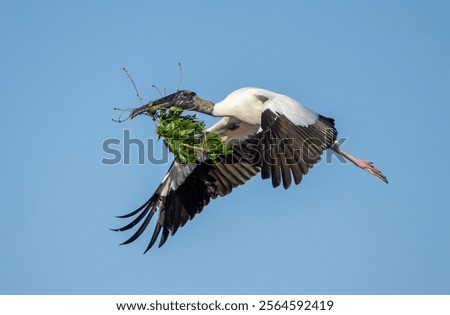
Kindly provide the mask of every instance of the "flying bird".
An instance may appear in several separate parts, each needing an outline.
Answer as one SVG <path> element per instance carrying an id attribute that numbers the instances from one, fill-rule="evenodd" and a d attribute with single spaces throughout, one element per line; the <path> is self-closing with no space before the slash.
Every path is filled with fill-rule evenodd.
<path id="1" fill-rule="evenodd" d="M 304 106 L 293 98 L 264 89 L 248 87 L 233 91 L 221 101 L 216 103 L 200 98 L 194 92 L 182 90 L 154 101 L 151 106 L 162 108 L 178 106 L 183 109 L 223 118 L 206 131 L 219 134 L 232 150 L 232 154 L 223 156 L 217 161 L 212 161 L 199 155 L 197 163 L 182 164 L 174 161 L 160 184 L 148 201 L 134 211 L 118 218 L 133 218 L 132 222 L 114 231 L 126 231 L 139 225 L 134 234 L 120 245 L 132 243 L 145 231 L 156 211 L 159 215 L 152 235 L 144 254 L 154 245 L 160 234 L 159 247 L 163 246 L 169 235 L 174 235 L 178 229 L 194 218 L 212 199 L 229 194 L 236 187 L 243 184 L 260 172 L 263 179 L 270 179 L 274 188 L 281 185 L 286 189 L 290 187 L 293 181 L 298 186 L 311 167 L 319 161 L 324 150 L 331 149 L 361 168 L 388 184 L 387 179 L 371 162 L 359 159 L 342 150 L 339 143 L 336 139 L 337 135 L 334 119 L 323 116 Z M 149 105 L 145 105 L 133 111 L 132 117 L 149 111 Z"/>

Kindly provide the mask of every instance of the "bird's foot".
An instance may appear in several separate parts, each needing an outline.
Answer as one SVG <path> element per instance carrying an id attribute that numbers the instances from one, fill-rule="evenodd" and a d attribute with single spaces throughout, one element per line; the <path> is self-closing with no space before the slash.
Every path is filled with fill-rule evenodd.
<path id="1" fill-rule="evenodd" d="M 372 162 L 365 160 L 359 159 L 353 156 L 347 152 L 341 149 L 339 143 L 336 141 L 334 145 L 333 145 L 331 149 L 345 157 L 346 159 L 350 161 L 358 167 L 377 177 L 386 183 L 388 183 L 388 181 L 385 175 L 378 169 L 374 166 Z"/>
<path id="2" fill-rule="evenodd" d="M 386 183 L 388 183 L 388 181 L 385 175 L 378 169 L 373 165 L 373 162 L 365 161 L 367 160 L 356 159 L 356 158 L 351 161 L 355 164 L 355 165 L 366 171 L 371 174 L 377 177 Z"/>

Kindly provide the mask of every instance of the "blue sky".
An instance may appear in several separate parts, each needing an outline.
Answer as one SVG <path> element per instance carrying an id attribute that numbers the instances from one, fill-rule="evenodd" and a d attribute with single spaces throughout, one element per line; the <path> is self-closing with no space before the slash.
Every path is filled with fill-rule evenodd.
<path id="1" fill-rule="evenodd" d="M 448 127 L 450 88 L 450 5 L 448 1 L 192 1 L 11 1 L 0 2 L 0 83 L 2 110 L 1 199 L 0 261 L 0 293 L 10 294 L 450 294 L 449 132 Z M 169 165 L 138 164 L 135 155 L 130 165 L 102 165 L 104 139 L 121 138 L 126 128 L 134 138 L 154 138 L 153 123 L 145 117 L 121 124 L 110 121 L 118 116 L 113 107 L 136 107 L 140 104 L 122 68 L 128 68 L 146 101 L 159 97 L 152 84 L 175 91 L 178 81 L 178 61 L 183 63 L 183 88 L 196 91 L 200 96 L 217 102 L 238 87 L 249 86 L 262 87 L 290 95 L 321 114 L 335 118 L 340 137 L 349 137 L 343 148 L 354 155 L 374 161 L 390 180 L 389 186 L 349 164 L 320 162 L 304 179 L 301 185 L 285 190 L 271 188 L 270 182 L 255 178 L 226 197 L 213 201 L 161 248 L 142 255 L 151 230 L 131 246 L 117 246 L 131 234 L 110 232 L 126 222 L 114 217 L 139 207 L 157 187 Z M 215 119 L 203 117 L 211 124 Z"/>

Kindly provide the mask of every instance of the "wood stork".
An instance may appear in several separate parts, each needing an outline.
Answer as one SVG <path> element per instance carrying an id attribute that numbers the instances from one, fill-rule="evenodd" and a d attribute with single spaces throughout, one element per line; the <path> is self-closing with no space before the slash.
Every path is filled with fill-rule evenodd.
<path id="1" fill-rule="evenodd" d="M 292 180 L 298 185 L 314 164 L 318 162 L 323 151 L 327 149 L 333 150 L 359 167 L 387 183 L 387 178 L 370 162 L 356 158 L 341 149 L 336 139 L 337 131 L 334 126 L 334 120 L 323 116 L 302 105 L 291 97 L 260 88 L 246 88 L 237 89 L 217 104 L 200 98 L 193 92 L 183 90 L 154 101 L 152 106 L 163 108 L 179 106 L 186 110 L 191 110 L 210 115 L 223 118 L 207 130 L 219 134 L 233 150 L 232 156 L 224 156 L 216 163 L 199 158 L 198 163 L 180 164 L 174 161 L 166 175 L 150 199 L 134 211 L 118 218 L 128 218 L 136 216 L 130 223 L 114 231 L 127 231 L 140 223 L 139 227 L 133 235 L 122 244 L 128 244 L 136 240 L 145 230 L 155 213 L 159 211 L 157 222 L 145 253 L 153 246 L 160 234 L 159 248 L 165 243 L 169 235 L 174 235 L 179 227 L 183 226 L 206 206 L 211 199 L 231 193 L 232 189 L 242 184 L 260 172 L 263 179 L 271 178 L 273 187 L 277 187 L 282 183 L 286 190 L 291 184 Z M 132 113 L 133 117 L 149 110 L 147 105 L 137 109 Z"/>

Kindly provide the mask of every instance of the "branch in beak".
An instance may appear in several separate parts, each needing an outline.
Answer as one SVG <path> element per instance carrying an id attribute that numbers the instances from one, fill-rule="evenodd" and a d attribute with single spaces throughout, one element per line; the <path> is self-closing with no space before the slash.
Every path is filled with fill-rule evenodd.
<path id="1" fill-rule="evenodd" d="M 191 109 L 195 107 L 192 102 L 195 96 L 196 96 L 194 92 L 186 91 L 179 91 L 172 94 L 161 98 L 133 110 L 128 118 L 132 119 L 137 116 L 141 114 L 150 114 L 149 110 L 154 107 L 158 107 L 160 109 L 167 109 L 173 106 L 178 106 L 184 109 Z"/>
<path id="2" fill-rule="evenodd" d="M 165 108 L 170 108 L 174 103 L 174 99 L 173 95 L 169 95 L 160 99 L 153 101 L 155 102 L 150 102 L 145 105 L 142 106 L 133 110 L 130 115 L 130 119 L 132 119 L 141 114 L 150 114 L 149 111 L 152 107 Z"/>

